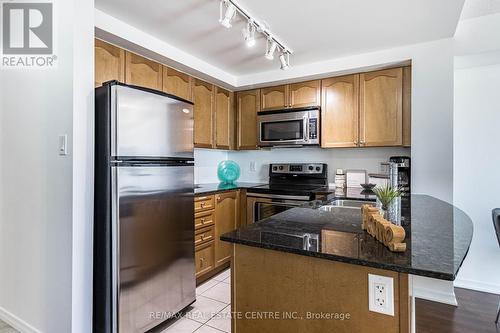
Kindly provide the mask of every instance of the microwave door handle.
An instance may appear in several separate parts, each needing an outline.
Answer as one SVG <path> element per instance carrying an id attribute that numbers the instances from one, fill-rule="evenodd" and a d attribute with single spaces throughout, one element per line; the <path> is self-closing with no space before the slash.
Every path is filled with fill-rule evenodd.
<path id="1" fill-rule="evenodd" d="M 304 142 L 308 142 L 309 140 L 309 118 L 306 116 L 303 117 L 304 127 L 304 131 L 303 129 L 304 135 Z"/>

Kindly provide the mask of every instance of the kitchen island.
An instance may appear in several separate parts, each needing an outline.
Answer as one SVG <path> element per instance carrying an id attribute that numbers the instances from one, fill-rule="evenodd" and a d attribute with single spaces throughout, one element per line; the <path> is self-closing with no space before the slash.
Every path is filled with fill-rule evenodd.
<path id="1" fill-rule="evenodd" d="M 314 207 L 295 208 L 223 235 L 221 239 L 234 244 L 232 266 L 232 294 L 233 332 L 406 332 L 410 332 L 414 326 L 411 274 L 446 280 L 454 280 L 470 246 L 473 231 L 471 219 L 464 213 L 450 204 L 429 196 L 412 195 L 410 208 L 403 210 L 407 249 L 404 253 L 393 253 L 361 229 L 361 215 L 359 209 L 341 208 L 324 211 L 317 209 L 327 202 L 317 202 Z M 368 274 L 393 278 L 393 316 L 369 311 L 368 304 Z"/>

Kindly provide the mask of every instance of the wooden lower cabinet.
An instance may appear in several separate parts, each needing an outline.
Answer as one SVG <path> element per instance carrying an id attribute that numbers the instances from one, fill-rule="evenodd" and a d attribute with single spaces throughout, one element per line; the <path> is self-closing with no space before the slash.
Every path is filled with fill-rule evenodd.
<path id="1" fill-rule="evenodd" d="M 251 314 L 257 312 L 269 314 L 278 314 L 279 320 L 274 317 L 251 317 L 247 315 L 232 317 L 232 333 L 270 332 L 277 333 L 294 332 L 298 333 L 321 332 L 350 333 L 370 333 L 374 332 L 393 333 L 410 333 L 410 300 L 407 274 L 391 271 L 272 250 L 234 244 L 234 256 L 231 267 L 231 309 L 233 313 Z M 368 303 L 368 273 L 393 278 L 394 316 L 369 311 Z M 337 315 L 327 319 L 321 314 Z M 337 316 L 348 316 L 344 321 Z"/>
<path id="2" fill-rule="evenodd" d="M 197 278 L 209 272 L 215 268 L 214 251 L 214 241 L 212 241 L 195 247 L 195 256 L 196 276 Z"/>
<path id="3" fill-rule="evenodd" d="M 230 261 L 232 254 L 232 243 L 224 242 L 219 239 L 220 235 L 234 230 L 238 227 L 240 218 L 239 211 L 239 191 L 233 191 L 216 194 L 215 215 L 215 232 L 216 236 L 215 245 L 215 255 L 216 267 Z"/>
<path id="4" fill-rule="evenodd" d="M 209 211 L 214 209 L 215 205 L 214 201 L 214 197 L 213 195 L 210 195 L 206 196 L 199 196 L 195 197 L 195 201 L 194 206 L 195 213 L 198 213 L 204 211 Z"/>
<path id="5" fill-rule="evenodd" d="M 201 195 L 195 197 L 195 245 L 196 277 L 201 278 L 209 276 L 219 271 L 228 265 L 232 257 L 232 244 L 220 240 L 220 236 L 235 229 L 240 225 L 241 217 L 240 212 L 241 208 L 240 197 L 240 190 L 223 192 L 212 195 Z"/>

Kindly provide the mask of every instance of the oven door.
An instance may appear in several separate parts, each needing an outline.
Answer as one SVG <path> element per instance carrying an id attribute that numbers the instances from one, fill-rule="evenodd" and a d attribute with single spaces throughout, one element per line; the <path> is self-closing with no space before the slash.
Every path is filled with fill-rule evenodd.
<path id="1" fill-rule="evenodd" d="M 272 216 L 292 208 L 298 207 L 309 201 L 309 198 L 298 196 L 279 196 L 247 193 L 247 223 L 253 223 Z"/>

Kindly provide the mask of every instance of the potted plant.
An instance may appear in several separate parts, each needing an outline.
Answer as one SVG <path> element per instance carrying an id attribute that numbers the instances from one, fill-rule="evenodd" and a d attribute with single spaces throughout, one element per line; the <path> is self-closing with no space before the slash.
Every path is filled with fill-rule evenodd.
<path id="1" fill-rule="evenodd" d="M 397 208 L 397 199 L 401 196 L 401 192 L 400 188 L 396 187 L 392 187 L 388 185 L 384 185 L 386 186 L 377 187 L 373 189 L 378 201 L 381 206 L 381 214 L 388 220 L 396 224 L 400 221 L 399 216 L 399 212 Z"/>

